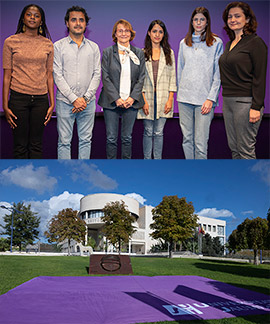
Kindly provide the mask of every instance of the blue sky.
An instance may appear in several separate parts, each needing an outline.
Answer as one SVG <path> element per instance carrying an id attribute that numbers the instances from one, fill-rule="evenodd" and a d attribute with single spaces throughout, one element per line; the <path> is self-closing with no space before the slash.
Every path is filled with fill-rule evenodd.
<path id="1" fill-rule="evenodd" d="M 45 160 L 0 160 L 0 205 L 8 206 L 14 202 L 22 201 L 27 204 L 31 203 L 32 210 L 37 212 L 41 218 L 40 235 L 41 237 L 50 218 L 64 208 L 79 209 L 80 198 L 87 194 L 107 192 L 123 194 L 136 198 L 141 204 L 155 206 L 160 203 L 164 195 L 176 195 L 180 197 L 186 197 L 187 201 L 192 201 L 197 215 L 227 220 L 227 236 L 245 219 L 259 216 L 265 219 L 269 208 L 270 184 L 270 160 L 245 161 L 219 160 L 197 161 L 173 160 L 150 161 L 136 160 L 125 161 L 91 160 L 85 161 L 73 160 L 69 161 Z M 0 208 L 0 224 L 6 211 Z"/>

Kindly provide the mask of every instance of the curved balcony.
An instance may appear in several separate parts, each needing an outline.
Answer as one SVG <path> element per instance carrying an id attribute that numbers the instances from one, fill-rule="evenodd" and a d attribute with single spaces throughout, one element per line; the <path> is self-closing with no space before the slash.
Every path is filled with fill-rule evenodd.
<path id="1" fill-rule="evenodd" d="M 90 218 L 84 219 L 85 223 L 91 227 L 92 228 L 97 228 L 97 229 L 102 227 L 104 224 L 105 223 L 101 221 L 101 217 L 97 217 L 95 218 Z"/>

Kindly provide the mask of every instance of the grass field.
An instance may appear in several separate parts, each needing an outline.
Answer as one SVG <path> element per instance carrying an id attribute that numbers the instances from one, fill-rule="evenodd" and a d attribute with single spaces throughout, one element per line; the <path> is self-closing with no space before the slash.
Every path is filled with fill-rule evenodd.
<path id="1" fill-rule="evenodd" d="M 190 275 L 201 276 L 220 281 L 243 288 L 270 295 L 270 282 L 269 278 L 270 272 L 270 265 L 263 265 L 257 266 L 234 262 L 211 260 L 184 259 L 151 258 L 139 257 L 131 258 L 134 275 L 152 276 L 171 275 Z M 30 256 L 0 256 L 0 294 L 4 294 L 11 289 L 37 276 L 88 276 L 89 259 L 84 257 Z M 201 321 L 199 323 L 224 324 L 270 323 L 270 316 L 261 315 L 257 316 L 240 317 L 231 319 Z M 171 322 L 158 322 L 163 324 L 184 323 L 188 322 L 184 321 Z M 198 323 L 198 321 L 189 321 L 188 323 Z"/>

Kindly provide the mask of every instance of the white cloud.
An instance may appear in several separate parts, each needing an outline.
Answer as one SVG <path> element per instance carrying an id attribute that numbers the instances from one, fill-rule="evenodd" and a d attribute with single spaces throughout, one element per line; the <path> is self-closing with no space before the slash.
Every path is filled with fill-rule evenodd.
<path id="1" fill-rule="evenodd" d="M 85 182 L 89 183 L 92 187 L 96 188 L 100 188 L 106 190 L 112 190 L 117 188 L 118 187 L 118 183 L 113 179 L 108 176 L 101 171 L 95 164 L 91 163 L 89 164 L 85 162 L 80 161 L 76 161 L 76 164 L 72 161 L 68 161 L 64 162 L 61 162 L 69 166 L 69 170 L 71 170 L 71 176 L 73 180 L 74 181 L 78 181 Z"/>
<path id="2" fill-rule="evenodd" d="M 135 193 L 129 193 L 124 196 L 126 196 L 130 197 L 136 200 L 142 205 L 144 205 L 144 204 L 146 201 L 146 199 L 139 194 Z"/>
<path id="3" fill-rule="evenodd" d="M 254 164 L 251 169 L 252 172 L 257 172 L 259 175 L 262 181 L 266 183 L 269 187 L 270 185 L 270 161 L 266 160 L 261 160 L 263 161 L 259 161 Z"/>
<path id="4" fill-rule="evenodd" d="M 36 190 L 40 195 L 46 191 L 51 191 L 57 183 L 57 179 L 53 177 L 49 176 L 49 170 L 47 166 L 34 168 L 33 164 L 31 163 L 24 166 L 14 168 L 10 167 L 1 171 L 0 176 L 0 182 L 5 185 L 10 185 L 10 184 L 18 186 L 27 189 Z"/>
<path id="5" fill-rule="evenodd" d="M 71 208 L 77 210 L 79 210 L 80 206 L 80 200 L 83 196 L 83 195 L 78 193 L 74 194 L 67 192 L 69 191 L 64 191 L 63 193 L 58 196 L 54 196 L 50 198 L 49 202 L 49 206 L 51 210 L 57 210 L 59 211 L 65 208 Z"/>
<path id="6" fill-rule="evenodd" d="M 254 213 L 255 212 L 251 210 L 249 211 L 245 211 L 241 212 L 241 214 L 246 215 L 253 215 Z"/>
<path id="7" fill-rule="evenodd" d="M 221 209 L 219 210 L 216 208 L 205 208 L 200 211 L 195 213 L 198 215 L 203 217 L 218 218 L 230 218 L 230 217 L 234 219 L 236 218 L 234 214 L 230 211 L 225 209 Z"/>

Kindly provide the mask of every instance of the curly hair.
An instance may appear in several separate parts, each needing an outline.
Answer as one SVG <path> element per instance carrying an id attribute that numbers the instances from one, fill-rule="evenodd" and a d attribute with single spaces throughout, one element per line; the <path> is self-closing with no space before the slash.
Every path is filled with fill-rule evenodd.
<path id="1" fill-rule="evenodd" d="M 145 60 L 148 61 L 152 56 L 152 42 L 150 37 L 149 34 L 153 28 L 156 24 L 158 25 L 163 29 L 164 35 L 162 39 L 160 44 L 163 49 L 165 55 L 166 65 L 172 65 L 171 51 L 171 47 L 169 43 L 169 35 L 167 29 L 165 25 L 161 20 L 157 19 L 158 20 L 154 20 L 150 23 L 145 39 L 144 44 L 144 48 Z"/>
<path id="2" fill-rule="evenodd" d="M 15 34 L 23 33 L 24 19 L 25 14 L 27 10 L 31 7 L 34 7 L 38 9 L 40 13 L 41 17 L 42 24 L 41 25 L 38 29 L 38 34 L 51 40 L 51 37 L 47 27 L 46 24 L 45 14 L 43 9 L 39 6 L 35 4 L 30 4 L 26 6 L 25 6 L 22 11 L 20 16 Z M 40 30 L 41 27 L 41 32 Z"/>
<path id="3" fill-rule="evenodd" d="M 119 20 L 114 24 L 112 32 L 112 37 L 114 42 L 117 43 L 117 37 L 115 35 L 117 30 L 117 26 L 120 24 L 123 24 L 126 28 L 130 30 L 131 34 L 130 41 L 132 41 L 135 37 L 136 33 L 133 29 L 131 24 L 126 20 L 125 19 L 121 19 Z"/>
<path id="4" fill-rule="evenodd" d="M 241 8 L 247 20 L 248 18 L 249 20 L 245 25 L 243 29 L 243 34 L 246 35 L 252 34 L 256 32 L 257 26 L 257 22 L 256 17 L 253 11 L 249 5 L 247 3 L 243 2 L 239 2 L 235 1 L 237 2 L 232 2 L 227 5 L 223 13 L 222 17 L 225 24 L 224 29 L 227 33 L 228 37 L 229 36 L 230 40 L 234 40 L 235 36 L 235 32 L 231 30 L 228 25 L 228 17 L 230 9 L 238 7 L 239 8 Z"/>
<path id="5" fill-rule="evenodd" d="M 72 6 L 71 8 L 67 9 L 67 10 L 66 14 L 64 18 L 65 24 L 69 21 L 70 16 L 70 12 L 74 12 L 74 11 L 78 12 L 82 12 L 84 15 L 86 23 L 87 26 L 90 19 L 91 19 L 88 15 L 85 9 L 79 6 Z M 68 26 L 67 29 L 69 30 Z"/>
<path id="6" fill-rule="evenodd" d="M 214 37 L 214 36 L 218 36 L 216 34 L 212 33 L 211 28 L 211 20 L 209 12 L 207 8 L 203 7 L 197 7 L 193 12 L 190 19 L 189 28 L 188 32 L 185 37 L 185 42 L 187 46 L 191 47 L 193 43 L 192 40 L 192 34 L 194 33 L 193 20 L 194 16 L 199 13 L 203 14 L 207 21 L 207 24 L 205 30 L 201 35 L 201 41 L 205 41 L 208 47 L 212 46 L 215 41 L 216 41 Z"/>

